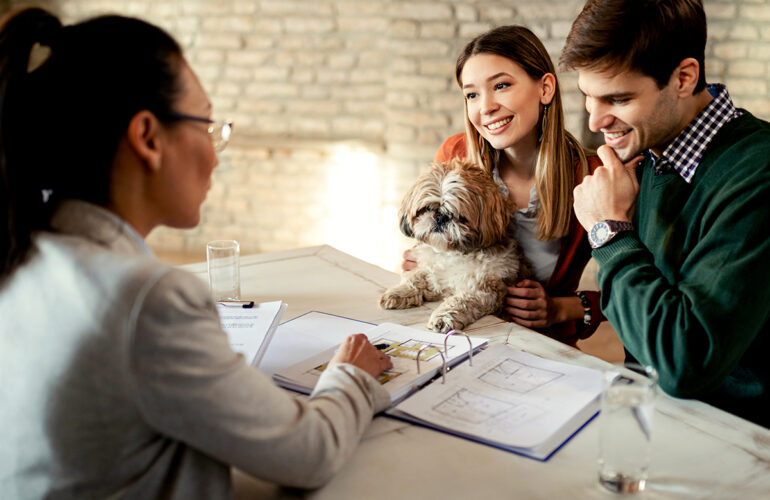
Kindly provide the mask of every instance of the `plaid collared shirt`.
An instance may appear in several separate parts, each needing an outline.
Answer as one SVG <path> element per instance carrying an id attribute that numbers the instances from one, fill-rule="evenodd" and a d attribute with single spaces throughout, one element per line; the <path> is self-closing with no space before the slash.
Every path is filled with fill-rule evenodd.
<path id="1" fill-rule="evenodd" d="M 733 119 L 741 116 L 742 112 L 736 109 L 725 86 L 721 84 L 710 84 L 706 87 L 713 97 L 709 103 L 677 136 L 665 149 L 659 158 L 649 149 L 646 154 L 651 158 L 656 176 L 674 169 L 687 183 L 691 183 L 701 159 L 708 146 L 721 127 Z"/>

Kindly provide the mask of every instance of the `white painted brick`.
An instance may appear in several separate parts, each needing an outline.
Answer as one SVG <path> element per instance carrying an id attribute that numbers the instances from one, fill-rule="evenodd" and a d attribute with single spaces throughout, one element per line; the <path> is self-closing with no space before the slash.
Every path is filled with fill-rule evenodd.
<path id="1" fill-rule="evenodd" d="M 439 22 L 426 22 L 421 25 L 420 30 L 420 38 L 451 38 L 455 37 L 457 29 L 455 23 Z"/>
<path id="2" fill-rule="evenodd" d="M 459 88 L 455 91 L 431 95 L 429 101 L 429 108 L 435 111 L 447 111 L 451 113 L 455 113 L 462 114 L 465 102 L 462 93 Z"/>
<path id="3" fill-rule="evenodd" d="M 708 33 L 707 48 L 710 43 L 722 41 L 726 40 L 728 38 L 730 30 L 732 23 L 727 22 L 723 21 L 715 21 L 713 22 L 709 22 L 707 27 Z"/>
<path id="4" fill-rule="evenodd" d="M 304 68 L 294 67 L 296 68 L 291 68 L 290 81 L 294 83 L 310 83 L 316 81 L 316 73 L 315 69 L 308 68 Z"/>
<path id="5" fill-rule="evenodd" d="M 453 14 L 452 8 L 449 5 L 432 2 L 389 2 L 389 15 L 395 19 L 401 18 L 418 20 L 422 21 L 439 20 L 448 20 L 452 18 Z"/>
<path id="6" fill-rule="evenodd" d="M 726 82 L 731 95 L 745 95 L 753 97 L 757 95 L 767 95 L 767 82 L 763 79 L 733 78 L 727 78 Z"/>
<path id="7" fill-rule="evenodd" d="M 232 50 L 227 52 L 227 64 L 231 65 L 253 67 L 262 65 L 271 55 L 271 53 L 267 51 L 247 50 L 240 50 L 234 51 Z"/>
<path id="8" fill-rule="evenodd" d="M 707 81 L 723 81 L 725 74 L 727 66 L 725 62 L 721 60 L 710 59 L 706 59 L 705 66 L 705 70 L 707 78 Z"/>
<path id="9" fill-rule="evenodd" d="M 364 115 L 380 121 L 385 111 L 385 105 L 381 99 L 376 100 L 348 100 L 344 102 L 343 111 L 345 114 L 356 115 Z"/>
<path id="10" fill-rule="evenodd" d="M 352 68 L 355 64 L 357 60 L 357 56 L 355 54 L 345 53 L 340 53 L 338 54 L 333 54 L 328 57 L 328 66 L 331 68 Z"/>
<path id="11" fill-rule="evenodd" d="M 392 50 L 393 54 L 400 55 L 427 56 L 449 56 L 449 45 L 445 42 L 429 40 L 424 40 L 417 42 L 413 41 L 391 40 L 388 47 Z"/>
<path id="12" fill-rule="evenodd" d="M 216 76 L 222 75 L 226 80 L 237 82 L 248 82 L 252 80 L 254 71 L 251 67 L 239 67 L 235 66 L 225 65 L 223 71 L 219 71 Z"/>
<path id="13" fill-rule="evenodd" d="M 282 66 L 290 67 L 305 66 L 322 67 L 325 60 L 325 55 L 321 53 L 316 53 L 306 52 L 302 53 L 282 51 L 274 54 L 274 60 L 277 65 Z"/>
<path id="14" fill-rule="evenodd" d="M 244 38 L 245 44 L 244 49 L 259 49 L 257 50 L 273 49 L 277 44 L 275 40 L 266 37 L 261 35 L 259 36 L 246 35 L 242 38 Z"/>
<path id="15" fill-rule="evenodd" d="M 267 35 L 281 33 L 283 32 L 283 23 L 281 19 L 273 18 L 263 18 L 261 17 L 255 21 L 254 31 L 257 33 L 256 37 L 263 38 Z"/>
<path id="16" fill-rule="evenodd" d="M 304 117 L 300 119 L 289 119 L 290 133 L 297 134 L 315 136 L 326 136 L 331 129 L 331 125 L 328 119 L 324 118 Z"/>
<path id="17" fill-rule="evenodd" d="M 461 4 L 455 6 L 455 16 L 458 21 L 469 22 L 474 22 L 478 20 L 478 12 L 474 6 Z"/>
<path id="18" fill-rule="evenodd" d="M 748 49 L 748 44 L 743 42 L 721 42 L 713 45 L 714 49 L 713 50 L 716 57 L 728 59 L 744 58 L 746 56 Z"/>
<path id="19" fill-rule="evenodd" d="M 258 5 L 256 1 L 250 0 L 232 0 L 232 12 L 235 14 L 245 15 L 246 14 L 253 14 L 257 12 Z"/>
<path id="20" fill-rule="evenodd" d="M 297 85 L 287 84 L 263 83 L 253 83 L 247 85 L 244 91 L 244 95 L 257 98 L 274 97 L 294 97 L 298 95 L 299 91 Z"/>
<path id="21" fill-rule="evenodd" d="M 446 127 L 450 123 L 447 115 L 440 113 L 425 112 L 420 110 L 389 110 L 386 114 L 390 123 L 412 125 L 420 127 Z"/>
<path id="22" fill-rule="evenodd" d="M 357 68 L 350 71 L 348 81 L 353 84 L 359 84 L 376 83 L 384 81 L 385 77 L 381 68 Z"/>
<path id="23" fill-rule="evenodd" d="M 571 30 L 572 22 L 568 21 L 554 21 L 551 25 L 551 36 L 558 38 L 565 39 Z"/>
<path id="24" fill-rule="evenodd" d="M 381 50 L 359 51 L 359 57 L 357 63 L 357 67 L 364 68 L 374 67 L 382 69 L 383 67 L 383 61 L 388 61 L 391 59 L 391 55 L 387 52 Z"/>
<path id="25" fill-rule="evenodd" d="M 254 23 L 252 18 L 243 16 L 227 16 L 223 17 L 210 17 L 204 18 L 201 24 L 201 28 L 206 31 L 242 32 L 250 32 L 254 30 Z"/>
<path id="26" fill-rule="evenodd" d="M 220 96 L 236 96 L 240 94 L 242 90 L 240 85 L 234 82 L 225 81 L 217 84 L 216 89 L 216 94 Z"/>
<path id="27" fill-rule="evenodd" d="M 704 9 L 706 13 L 707 22 L 718 19 L 732 19 L 736 17 L 737 7 L 734 3 L 706 1 L 704 4 Z"/>
<path id="28" fill-rule="evenodd" d="M 351 1 L 335 1 L 336 12 L 342 16 L 362 16 L 383 15 L 383 2 L 373 1 L 349 0 Z"/>
<path id="29" fill-rule="evenodd" d="M 344 70 L 323 68 L 319 68 L 316 72 L 316 81 L 321 84 L 335 84 L 339 85 L 349 83 L 351 76 L 351 72 Z"/>
<path id="30" fill-rule="evenodd" d="M 447 90 L 448 86 L 448 79 L 440 76 L 418 75 L 394 75 L 388 81 L 390 89 L 422 90 L 437 91 Z"/>
<path id="31" fill-rule="evenodd" d="M 222 94 L 218 93 L 212 96 L 211 99 L 215 115 L 224 116 L 229 116 L 229 112 L 235 109 L 235 100 L 231 97 L 226 97 Z"/>
<path id="32" fill-rule="evenodd" d="M 418 60 L 414 58 L 406 57 L 395 57 L 390 60 L 389 64 L 389 68 L 392 73 L 413 74 L 418 73 Z"/>
<path id="33" fill-rule="evenodd" d="M 464 23 L 460 24 L 458 34 L 461 39 L 467 39 L 469 40 L 486 31 L 487 31 L 493 27 L 492 23 L 484 22 L 478 22 L 474 23 Z"/>
<path id="34" fill-rule="evenodd" d="M 217 63 L 221 63 L 225 61 L 225 51 L 220 49 L 200 49 L 195 51 L 192 55 L 193 57 L 192 61 L 196 63 L 206 64 Z"/>
<path id="35" fill-rule="evenodd" d="M 326 33 L 331 32 L 335 26 L 333 19 L 323 18 L 309 18 L 293 17 L 291 18 L 287 18 L 284 23 L 284 28 L 287 33 Z"/>
<path id="36" fill-rule="evenodd" d="M 362 32 L 371 34 L 384 32 L 388 29 L 389 21 L 388 19 L 381 16 L 376 17 L 339 17 L 337 20 L 337 26 L 340 31 L 353 33 Z"/>
<path id="37" fill-rule="evenodd" d="M 766 5 L 742 5 L 740 9 L 739 16 L 744 19 L 748 19 L 756 21 L 770 21 L 770 5 L 764 4 Z"/>
<path id="38" fill-rule="evenodd" d="M 764 75 L 765 69 L 765 62 L 744 60 L 742 61 L 735 61 L 728 64 L 727 73 L 730 77 L 735 76 L 755 77 Z"/>
<path id="39" fill-rule="evenodd" d="M 319 99 L 328 98 L 332 97 L 332 88 L 324 86 L 314 85 L 300 85 L 300 97 L 304 98 L 313 99 Z"/>
<path id="40" fill-rule="evenodd" d="M 419 25 L 416 21 L 404 20 L 399 19 L 389 23 L 387 30 L 387 35 L 392 38 L 413 38 L 417 37 Z"/>
<path id="41" fill-rule="evenodd" d="M 305 114 L 312 115 L 335 115 L 339 113 L 341 109 L 340 103 L 335 101 L 310 101 L 304 100 L 302 101 L 291 101 L 286 104 L 286 110 L 289 115 Z"/>
<path id="42" fill-rule="evenodd" d="M 206 48 L 239 49 L 245 45 L 244 39 L 240 35 L 223 33 L 199 33 L 195 38 L 195 47 Z"/>
<path id="43" fill-rule="evenodd" d="M 420 74 L 425 75 L 433 75 L 446 77 L 454 81 L 455 67 L 455 62 L 446 58 L 442 58 L 438 59 L 422 59 L 419 64 L 420 70 Z"/>
<path id="44" fill-rule="evenodd" d="M 230 6 L 229 2 L 220 0 L 218 1 L 191 1 L 179 2 L 182 13 L 199 16 L 224 15 L 230 13 Z"/>
<path id="45" fill-rule="evenodd" d="M 265 15 L 274 15 L 289 16 L 299 14 L 297 13 L 325 16 L 329 16 L 334 12 L 331 3 L 327 2 L 312 0 L 263 0 L 258 2 L 259 6 L 258 14 Z"/>
<path id="46" fill-rule="evenodd" d="M 387 92 L 385 101 L 388 106 L 393 109 L 406 108 L 412 108 L 417 106 L 417 96 L 409 93 L 398 91 L 400 92 L 390 91 L 392 92 Z"/>
<path id="47" fill-rule="evenodd" d="M 733 26 L 729 34 L 730 39 L 735 40 L 760 40 L 760 33 L 758 28 L 756 25 L 745 23 L 740 23 Z"/>
<path id="48" fill-rule="evenodd" d="M 494 6 L 484 6 L 479 8 L 479 18 L 484 21 L 488 21 L 497 25 L 510 24 L 514 21 L 515 13 L 515 9 L 509 6 L 504 6 L 496 5 Z"/>
<path id="49" fill-rule="evenodd" d="M 756 43 L 750 45 L 748 51 L 748 57 L 751 59 L 759 59 L 765 61 L 770 61 L 770 43 Z"/>

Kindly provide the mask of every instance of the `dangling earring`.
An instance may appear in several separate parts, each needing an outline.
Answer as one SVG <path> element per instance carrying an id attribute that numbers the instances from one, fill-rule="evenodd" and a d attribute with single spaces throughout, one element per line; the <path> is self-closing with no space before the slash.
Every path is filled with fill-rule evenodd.
<path id="1" fill-rule="evenodd" d="M 543 109 L 543 114 L 542 125 L 540 133 L 538 140 L 539 142 L 542 141 L 547 125 L 547 115 L 549 107 L 549 104 L 544 104 Z"/>

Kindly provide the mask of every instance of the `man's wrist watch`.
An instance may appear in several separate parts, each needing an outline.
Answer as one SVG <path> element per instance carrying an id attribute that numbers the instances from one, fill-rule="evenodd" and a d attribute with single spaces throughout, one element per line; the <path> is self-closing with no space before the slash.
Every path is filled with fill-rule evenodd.
<path id="1" fill-rule="evenodd" d="M 620 232 L 633 230 L 634 228 L 632 223 L 624 221 L 610 220 L 605 220 L 596 223 L 588 233 L 588 239 L 591 246 L 594 249 L 601 247 L 607 243 L 616 236 Z"/>

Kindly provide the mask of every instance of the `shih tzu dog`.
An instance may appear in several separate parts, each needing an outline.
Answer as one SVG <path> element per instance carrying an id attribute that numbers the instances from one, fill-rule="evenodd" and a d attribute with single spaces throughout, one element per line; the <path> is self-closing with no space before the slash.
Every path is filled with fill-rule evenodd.
<path id="1" fill-rule="evenodd" d="M 508 227 L 514 204 L 501 193 L 491 176 L 473 163 L 463 160 L 452 160 L 446 163 L 434 164 L 429 171 L 419 177 L 402 202 L 399 214 L 401 231 L 419 242 L 411 251 L 417 263 L 417 267 L 404 273 L 400 284 L 389 289 L 380 297 L 379 304 L 383 309 L 404 309 L 421 305 L 425 301 L 444 300 L 433 312 L 427 325 L 430 330 L 445 332 L 451 329 L 461 329 L 486 315 L 501 311 L 507 286 L 531 274 L 518 244 L 509 236 Z"/>

